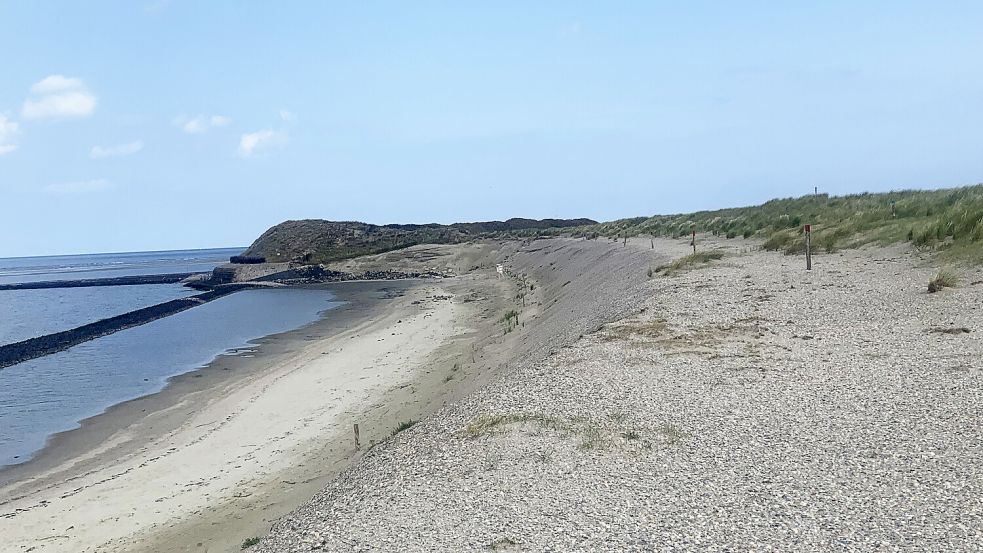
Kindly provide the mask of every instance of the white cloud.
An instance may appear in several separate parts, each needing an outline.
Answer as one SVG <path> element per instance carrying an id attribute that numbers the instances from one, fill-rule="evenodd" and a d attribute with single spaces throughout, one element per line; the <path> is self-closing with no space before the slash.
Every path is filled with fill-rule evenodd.
<path id="1" fill-rule="evenodd" d="M 38 119 L 58 119 L 86 117 L 92 114 L 97 102 L 96 97 L 88 91 L 81 79 L 66 77 L 62 75 L 51 75 L 32 85 L 31 90 L 32 96 L 25 100 L 22 109 L 22 117 L 29 120 Z"/>
<path id="2" fill-rule="evenodd" d="M 296 114 L 287 110 L 280 110 L 280 116 L 283 121 L 290 122 L 294 122 L 297 118 Z"/>
<path id="3" fill-rule="evenodd" d="M 131 155 L 142 150 L 144 145 L 142 141 L 138 140 L 129 143 L 105 147 L 101 146 L 93 146 L 89 155 L 93 159 L 100 159 L 109 157 L 124 156 Z"/>
<path id="4" fill-rule="evenodd" d="M 4 115 L 0 113 L 0 156 L 16 150 L 18 146 L 12 142 L 14 135 L 18 134 L 19 130 L 18 123 L 11 121 Z"/>
<path id="5" fill-rule="evenodd" d="M 226 126 L 232 123 L 232 119 L 228 117 L 220 115 L 210 115 L 212 116 L 200 115 L 192 118 L 182 115 L 175 119 L 175 124 L 181 128 L 185 132 L 191 134 L 203 133 L 212 128 Z"/>
<path id="6" fill-rule="evenodd" d="M 112 183 L 105 179 L 93 179 L 95 180 L 75 181 L 48 185 L 45 189 L 48 193 L 70 195 L 100 192 L 112 188 Z"/>
<path id="7" fill-rule="evenodd" d="M 62 75 L 51 75 L 32 85 L 31 92 L 38 94 L 47 94 L 71 90 L 75 90 L 84 89 L 84 83 L 79 79 L 66 77 Z"/>
<path id="8" fill-rule="evenodd" d="M 241 135 L 238 151 L 239 155 L 244 157 L 248 157 L 259 151 L 276 147 L 281 147 L 285 145 L 288 139 L 287 134 L 282 131 L 275 131 L 271 129 L 267 129 Z"/>

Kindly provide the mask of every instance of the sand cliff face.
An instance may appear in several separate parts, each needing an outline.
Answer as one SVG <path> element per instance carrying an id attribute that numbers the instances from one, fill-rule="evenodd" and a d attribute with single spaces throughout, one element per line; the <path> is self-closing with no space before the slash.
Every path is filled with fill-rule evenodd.
<path id="1" fill-rule="evenodd" d="M 375 225 L 358 222 L 341 222 L 321 220 L 292 220 L 281 223 L 267 230 L 243 254 L 248 257 L 261 257 L 273 262 L 292 261 L 304 263 L 323 263 L 400 249 L 419 244 L 450 244 L 459 243 L 493 233 L 524 231 L 543 229 L 573 227 L 597 223 L 589 219 L 550 219 L 538 220 L 513 218 L 506 221 L 496 221 L 472 223 L 407 225 Z"/>

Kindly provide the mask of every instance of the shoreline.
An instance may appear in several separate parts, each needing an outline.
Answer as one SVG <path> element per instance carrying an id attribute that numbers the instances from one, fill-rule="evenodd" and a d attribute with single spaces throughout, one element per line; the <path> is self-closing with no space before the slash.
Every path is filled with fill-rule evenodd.
<path id="1" fill-rule="evenodd" d="M 375 290 L 391 299 L 350 303 L 330 311 L 339 314 L 361 302 L 361 313 L 323 318 L 338 321 L 336 328 L 314 333 L 312 326 L 263 343 L 246 355 L 221 357 L 206 368 L 174 378 L 165 392 L 126 403 L 88 425 L 88 433 L 66 434 L 58 456 L 33 464 L 34 474 L 0 486 L 0 531 L 11 551 L 235 551 L 246 539 L 266 535 L 274 523 L 343 480 L 347 472 L 364 470 L 367 462 L 418 433 L 417 427 L 392 438 L 394 428 L 409 420 L 422 420 L 421 428 L 443 419 L 451 408 L 521 366 L 553 355 L 610 318 L 633 308 L 636 296 L 634 281 L 642 279 L 651 254 L 611 244 L 568 240 L 527 243 L 517 242 L 411 248 L 400 255 L 408 266 L 437 265 L 456 270 L 462 276 L 436 281 L 347 282 L 330 285 L 340 301 L 348 300 L 345 290 Z M 522 267 L 522 274 L 500 278 L 494 267 L 501 262 Z M 364 268 L 392 262 L 390 253 L 353 262 Z M 518 310 L 522 324 L 503 326 L 502 314 Z M 362 450 L 353 448 L 352 425 L 360 424 Z M 256 371 L 234 370 L 222 362 L 254 367 Z"/>
<path id="2" fill-rule="evenodd" d="M 323 311 L 316 320 L 294 329 L 254 339 L 244 345 L 221 352 L 206 364 L 168 378 L 164 387 L 155 392 L 111 405 L 102 412 L 78 421 L 79 426 L 49 435 L 43 448 L 21 463 L 0 467 L 0 487 L 13 484 L 78 457 L 78 453 L 92 448 L 92 444 L 102 443 L 113 434 L 149 416 L 158 416 L 190 397 L 216 395 L 239 379 L 253 375 L 262 369 L 264 361 L 275 355 L 282 355 L 300 343 L 311 333 L 329 334 L 378 307 L 386 298 L 373 297 L 380 281 L 352 281 L 346 290 L 339 290 L 336 283 L 305 287 L 327 289 L 333 293 L 341 305 Z M 157 430 L 173 429 L 184 417 L 171 416 L 155 421 Z M 130 447 L 123 454 L 132 452 Z"/>
<path id="3" fill-rule="evenodd" d="M 220 356 L 207 366 L 173 378 L 161 392 L 119 404 L 85 422 L 81 428 L 58 435 L 35 459 L 2 472 L 0 487 L 0 530 L 11 550 L 62 551 L 188 551 L 205 542 L 210 550 L 236 549 L 246 537 L 265 534 L 272 522 L 307 500 L 335 474 L 377 442 L 386 439 L 398 422 L 419 418 L 453 388 L 433 367 L 470 346 L 454 338 L 467 334 L 472 309 L 446 292 L 457 283 L 444 281 L 343 282 L 327 285 L 344 304 L 308 326 L 260 339 L 247 355 Z M 356 453 L 351 446 L 351 420 L 362 423 L 362 451 Z"/>

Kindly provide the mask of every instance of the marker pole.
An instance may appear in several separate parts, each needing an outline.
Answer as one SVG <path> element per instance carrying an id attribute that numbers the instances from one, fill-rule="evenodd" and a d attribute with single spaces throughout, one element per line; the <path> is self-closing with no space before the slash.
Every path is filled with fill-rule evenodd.
<path id="1" fill-rule="evenodd" d="M 811 225 L 807 223 L 804 227 L 805 244 L 806 256 L 806 270 L 812 270 L 811 253 Z"/>

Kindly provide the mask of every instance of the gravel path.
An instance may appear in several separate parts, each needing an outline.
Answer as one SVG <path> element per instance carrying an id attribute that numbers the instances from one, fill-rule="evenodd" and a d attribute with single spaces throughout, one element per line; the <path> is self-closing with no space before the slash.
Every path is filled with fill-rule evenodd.
<path id="1" fill-rule="evenodd" d="M 610 242 L 536 241 L 508 257 L 507 266 L 537 281 L 543 312 L 527 323 L 513 365 L 497 380 L 376 448 L 298 511 L 279 522 L 257 551 L 625 551 L 749 551 L 974 551 L 983 549 L 983 352 L 980 272 L 965 273 L 962 286 L 929 295 L 925 286 L 934 269 L 901 248 L 860 250 L 815 257 L 815 270 L 807 274 L 802 258 L 750 250 L 742 240 L 719 242 L 733 253 L 712 266 L 648 279 L 645 270 L 659 261 L 646 240 L 626 247 Z M 684 243 L 662 240 L 654 250 L 677 257 L 687 253 Z"/>

